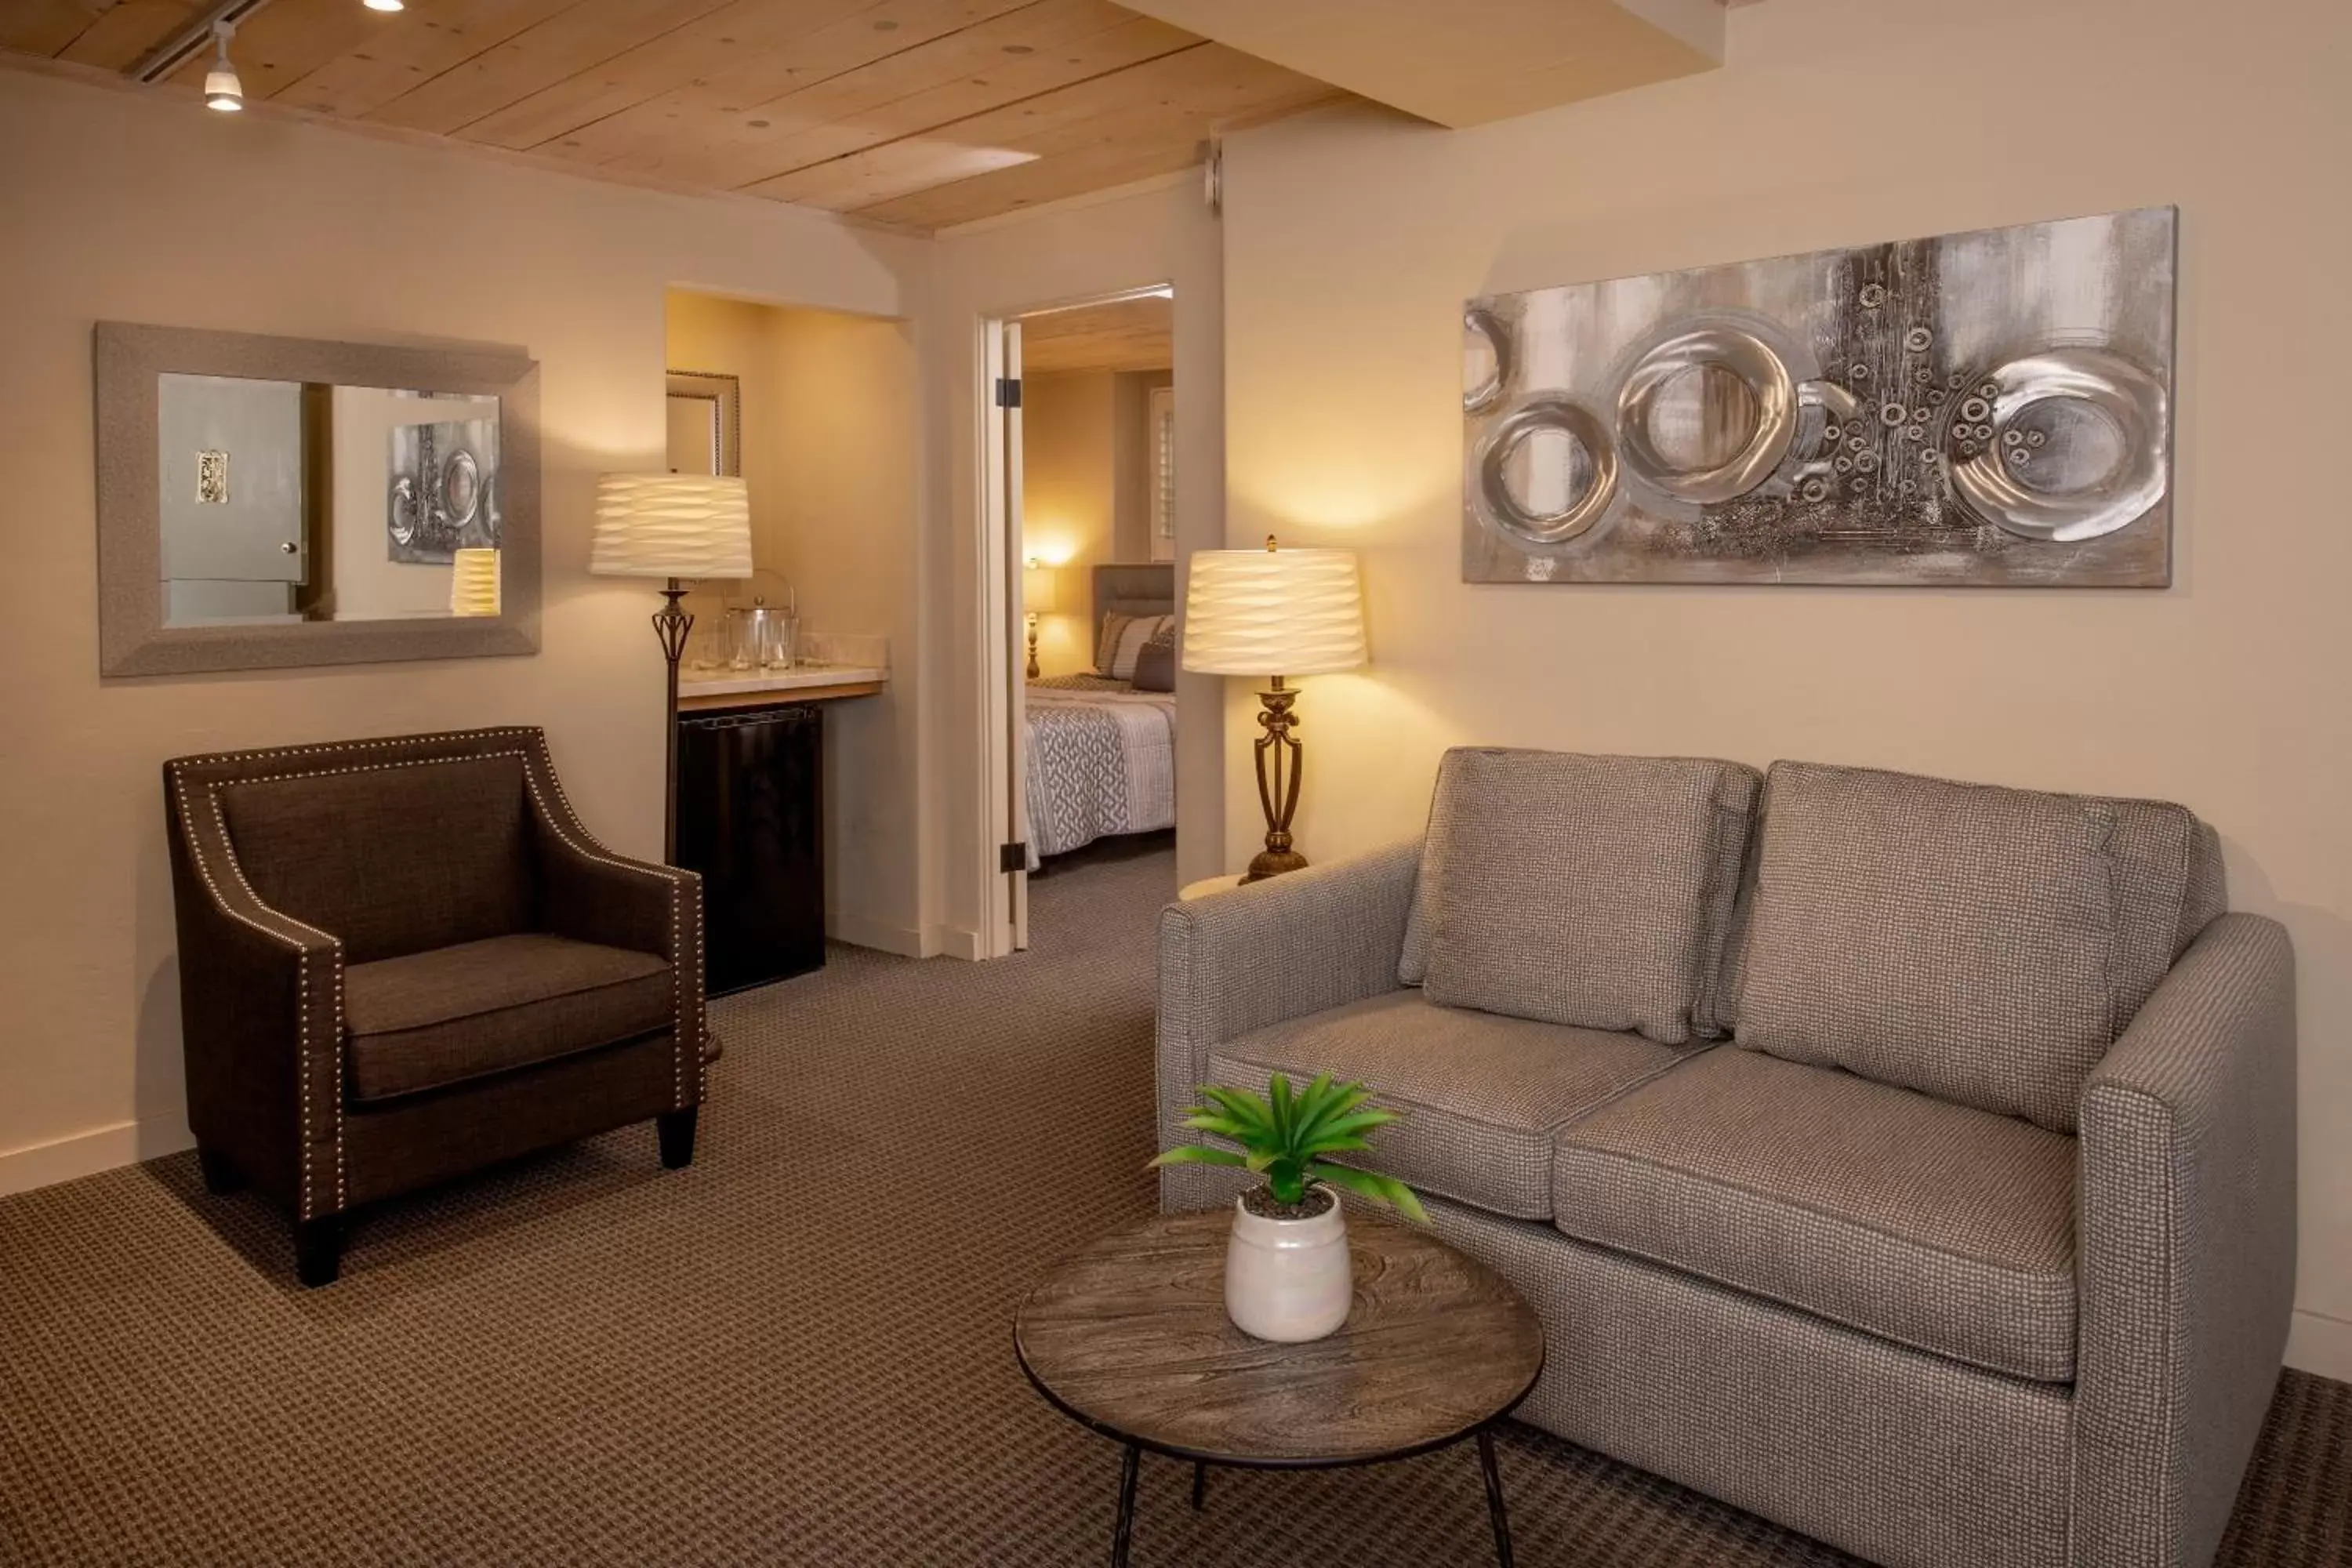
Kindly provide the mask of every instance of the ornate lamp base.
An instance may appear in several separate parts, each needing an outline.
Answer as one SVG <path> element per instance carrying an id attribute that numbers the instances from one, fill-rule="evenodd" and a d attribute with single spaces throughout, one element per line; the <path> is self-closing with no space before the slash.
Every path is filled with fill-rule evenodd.
<path id="1" fill-rule="evenodd" d="M 1254 745 L 1258 790 L 1267 824 L 1265 849 L 1254 858 L 1242 879 L 1244 884 L 1306 868 L 1307 859 L 1294 849 L 1290 826 L 1297 803 L 1303 767 L 1303 750 L 1291 731 L 1297 722 L 1292 711 L 1297 693 L 1286 687 L 1283 677 L 1272 677 L 1269 689 L 1258 693 L 1264 710 L 1256 718 L 1264 731 Z"/>

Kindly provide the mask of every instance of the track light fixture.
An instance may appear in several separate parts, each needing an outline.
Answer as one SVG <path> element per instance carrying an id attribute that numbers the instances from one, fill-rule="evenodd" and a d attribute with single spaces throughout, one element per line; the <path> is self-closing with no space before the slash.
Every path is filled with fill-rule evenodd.
<path id="1" fill-rule="evenodd" d="M 229 56 L 230 42 L 235 31 L 235 24 L 226 21 L 216 21 L 213 29 L 217 47 L 216 59 L 205 78 L 204 91 L 206 107 L 218 111 L 236 112 L 243 108 L 242 86 Z"/>
<path id="2" fill-rule="evenodd" d="M 363 5 L 369 9 L 380 12 L 391 13 L 402 11 L 404 7 L 404 0 L 362 0 Z"/>

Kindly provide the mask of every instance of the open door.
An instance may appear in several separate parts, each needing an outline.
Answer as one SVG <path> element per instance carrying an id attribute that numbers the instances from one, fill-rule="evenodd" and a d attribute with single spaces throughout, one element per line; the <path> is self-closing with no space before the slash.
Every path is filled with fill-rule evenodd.
<path id="1" fill-rule="evenodd" d="M 1015 677 L 1024 667 L 1024 629 L 1021 607 L 1022 519 L 1021 328 L 1017 320 L 983 322 L 983 546 L 982 559 L 987 601 L 983 709 L 992 752 L 1004 762 L 988 770 L 989 820 L 1002 830 L 982 873 L 1002 892 L 992 898 L 986 957 L 1003 956 L 1028 947 L 1027 820 L 1024 771 L 1026 759 L 1024 684 Z"/>

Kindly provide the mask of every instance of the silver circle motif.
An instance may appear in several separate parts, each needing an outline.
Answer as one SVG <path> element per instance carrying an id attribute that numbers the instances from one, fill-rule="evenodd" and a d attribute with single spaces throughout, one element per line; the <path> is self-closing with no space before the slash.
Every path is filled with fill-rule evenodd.
<path id="1" fill-rule="evenodd" d="M 1796 434 L 1798 403 L 1794 380 L 1779 354 L 1762 340 L 1734 326 L 1708 323 L 1676 331 L 1647 349 L 1627 373 L 1616 396 L 1617 440 L 1624 467 L 1646 485 L 1675 499 L 1703 505 L 1729 500 L 1750 490 L 1769 478 L 1787 456 Z M 1741 448 L 1718 464 L 1689 466 L 1675 462 L 1659 450 L 1652 435 L 1652 420 L 1661 391 L 1685 373 L 1724 371 L 1743 384 L 1755 406 L 1755 423 Z"/>
<path id="2" fill-rule="evenodd" d="M 2028 445 L 2009 449 L 2007 463 L 1998 449 L 1978 456 L 1965 447 L 1950 476 L 1954 494 L 1978 517 L 2021 538 L 2070 542 L 2101 537 L 2134 523 L 2163 498 L 2167 462 L 2167 396 L 2162 384 L 2141 366 L 2105 348 L 2062 346 L 2019 357 L 1997 368 L 1985 384 L 1993 387 L 1993 417 L 2004 433 L 2041 404 L 2070 404 L 2111 430 L 2120 453 L 2104 471 L 2065 488 L 2032 484 L 2022 470 L 2035 464 L 2032 435 L 2040 426 L 2028 426 Z"/>
<path id="3" fill-rule="evenodd" d="M 1463 397 L 1465 416 L 1483 413 L 1501 402 L 1512 376 L 1511 334 L 1507 325 L 1496 313 L 1478 306 L 1465 307 L 1463 319 L 1465 359 L 1473 350 L 1472 338 L 1481 341 L 1492 360 L 1493 369 L 1480 383 L 1466 389 Z"/>
<path id="4" fill-rule="evenodd" d="M 1475 460 L 1479 510 L 1486 521 L 1522 542 L 1542 546 L 1559 545 L 1588 532 L 1605 517 L 1620 489 L 1620 468 L 1617 448 L 1602 421 L 1588 409 L 1563 397 L 1540 397 L 1528 402 L 1498 419 L 1480 442 Z M 1546 512 L 1528 509 L 1512 492 L 1505 472 L 1509 460 L 1528 439 L 1544 431 L 1560 432 L 1581 447 L 1593 468 L 1586 484 L 1564 507 Z"/>
<path id="5" fill-rule="evenodd" d="M 1913 353 L 1924 353 L 1933 344 L 1933 332 L 1923 325 L 1911 327 L 1905 335 L 1904 345 L 1906 350 Z"/>
<path id="6" fill-rule="evenodd" d="M 1874 309 L 1884 304 L 1888 292 L 1883 284 L 1873 282 L 1863 286 L 1858 294 L 1858 301 L 1864 309 Z"/>
<path id="7" fill-rule="evenodd" d="M 1880 422 L 1887 427 L 1898 427 L 1908 422 L 1910 416 L 1904 405 L 1896 402 L 1889 402 L 1882 405 L 1879 414 Z"/>

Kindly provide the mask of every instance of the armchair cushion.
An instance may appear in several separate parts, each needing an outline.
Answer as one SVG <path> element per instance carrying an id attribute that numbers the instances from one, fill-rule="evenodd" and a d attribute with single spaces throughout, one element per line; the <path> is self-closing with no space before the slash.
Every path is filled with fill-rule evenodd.
<path id="1" fill-rule="evenodd" d="M 1445 756 L 1420 884 L 1427 955 L 1423 985 L 1431 1002 L 1596 1030 L 1633 1030 L 1668 1046 L 1690 1041 L 1714 981 L 1738 877 L 1758 775 L 1737 763 L 1697 759 L 1614 757 L 1496 749 L 1457 749 Z"/>
<path id="2" fill-rule="evenodd" d="M 1374 1088 L 1374 1104 L 1406 1111 L 1404 1119 L 1381 1130 L 1368 1164 L 1414 1185 L 1504 1215 L 1541 1220 L 1553 1215 L 1552 1139 L 1560 1125 L 1664 1071 L 1688 1053 L 1630 1033 L 1580 1029 L 1433 1005 L 1415 990 L 1402 989 L 1253 1032 L 1211 1051 L 1209 1082 L 1265 1092 L 1270 1073 L 1281 1071 L 1301 1089 L 1320 1071 Z"/>
<path id="3" fill-rule="evenodd" d="M 349 963 L 362 963 L 532 928 L 535 877 L 522 738 L 519 732 L 509 750 L 481 754 L 387 759 L 369 754 L 308 771 L 233 780 L 219 786 L 219 798 L 237 864 L 261 902 L 342 941 Z"/>
<path id="4" fill-rule="evenodd" d="M 1582 1241 L 1613 1247 L 1886 1339 L 2021 1378 L 2064 1383 L 2074 1376 L 2077 1314 L 2074 1138 L 1847 1074 L 1733 1049 L 1717 1049 L 1685 1064 L 1561 1130 L 1554 1162 L 1556 1228 Z"/>
<path id="5" fill-rule="evenodd" d="M 669 963 L 657 955 L 534 932 L 501 936 L 349 966 L 344 983 L 352 1098 L 363 1103 L 433 1089 L 626 1040 L 672 1026 L 677 1006 Z"/>
<path id="6" fill-rule="evenodd" d="M 1976 785 L 1885 772 L 1779 762 L 1769 773 L 1737 1019 L 1739 1044 L 1794 1061 L 1843 1068 L 1879 1081 L 2072 1133 L 2084 1082 L 2186 944 L 2198 910 L 2190 889 L 2204 842 L 2194 818 L 2179 806 Z"/>

